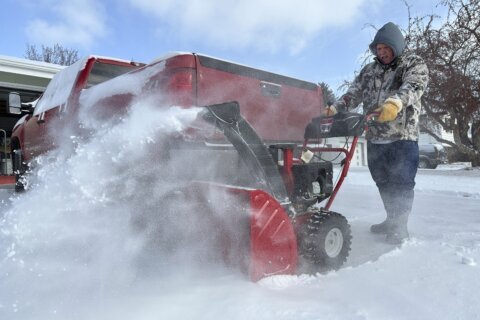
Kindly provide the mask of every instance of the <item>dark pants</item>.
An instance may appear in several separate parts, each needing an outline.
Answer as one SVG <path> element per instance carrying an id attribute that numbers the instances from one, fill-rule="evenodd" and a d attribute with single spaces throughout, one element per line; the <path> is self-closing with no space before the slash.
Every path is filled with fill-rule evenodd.
<path id="1" fill-rule="evenodd" d="M 408 216 L 412 208 L 414 195 L 415 178 L 419 161 L 419 154 L 418 143 L 415 141 L 405 141 L 401 140 L 386 144 L 374 144 L 370 142 L 367 143 L 368 165 L 371 175 L 379 190 L 388 217 Z"/>

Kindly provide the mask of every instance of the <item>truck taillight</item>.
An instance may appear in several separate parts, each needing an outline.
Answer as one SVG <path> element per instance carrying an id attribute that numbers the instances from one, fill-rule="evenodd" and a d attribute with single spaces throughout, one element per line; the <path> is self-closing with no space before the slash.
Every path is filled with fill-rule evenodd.
<path id="1" fill-rule="evenodd" d="M 169 83 L 169 88 L 172 89 L 192 89 L 193 75 L 191 70 L 186 70 L 184 71 L 180 71 L 174 72 L 171 76 Z"/>
<path id="2" fill-rule="evenodd" d="M 171 103 L 182 106 L 190 106 L 194 104 L 194 96 L 195 81 L 194 70 L 189 68 L 181 69 L 174 70 L 169 76 L 167 87 L 167 90 L 170 102 Z"/>

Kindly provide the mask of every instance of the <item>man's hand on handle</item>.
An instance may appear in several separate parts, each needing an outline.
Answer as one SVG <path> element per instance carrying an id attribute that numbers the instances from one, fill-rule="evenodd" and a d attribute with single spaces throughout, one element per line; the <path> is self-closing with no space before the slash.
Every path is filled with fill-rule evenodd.
<path id="1" fill-rule="evenodd" d="M 389 98 L 385 100 L 385 101 L 381 107 L 375 110 L 376 111 L 380 113 L 376 121 L 380 122 L 384 122 L 393 121 L 398 115 L 398 114 L 402 108 L 402 101 L 399 99 Z"/>
<path id="2" fill-rule="evenodd" d="M 323 109 L 321 113 L 322 118 L 323 117 L 327 117 L 335 115 L 337 112 L 336 108 L 332 105 L 333 106 L 328 106 Z"/>

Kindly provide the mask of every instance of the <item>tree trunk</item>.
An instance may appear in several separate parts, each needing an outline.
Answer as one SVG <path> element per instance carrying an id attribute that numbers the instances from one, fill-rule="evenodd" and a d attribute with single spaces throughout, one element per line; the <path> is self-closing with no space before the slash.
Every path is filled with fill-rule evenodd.
<path id="1" fill-rule="evenodd" d="M 476 152 L 476 157 L 472 157 L 474 158 L 472 161 L 472 166 L 476 167 L 480 166 L 480 119 L 476 118 L 473 122 L 472 120 L 471 133 L 471 137 L 473 148 Z"/>
<path id="2" fill-rule="evenodd" d="M 474 156 L 470 157 L 470 159 L 472 167 L 480 167 L 480 155 L 476 155 L 478 156 Z"/>

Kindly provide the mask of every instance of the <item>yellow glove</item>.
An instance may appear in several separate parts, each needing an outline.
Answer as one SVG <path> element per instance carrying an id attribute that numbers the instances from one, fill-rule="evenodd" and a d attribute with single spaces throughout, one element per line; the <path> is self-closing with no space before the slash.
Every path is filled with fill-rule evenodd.
<path id="1" fill-rule="evenodd" d="M 376 111 L 380 112 L 380 114 L 377 120 L 379 122 L 386 122 L 390 121 L 395 120 L 403 105 L 402 101 L 399 99 L 391 98 L 387 98 L 381 107 L 375 110 Z"/>
<path id="2" fill-rule="evenodd" d="M 332 116 L 336 114 L 337 112 L 336 108 L 333 106 L 328 106 L 324 108 L 321 113 L 321 116 L 326 117 Z"/>

